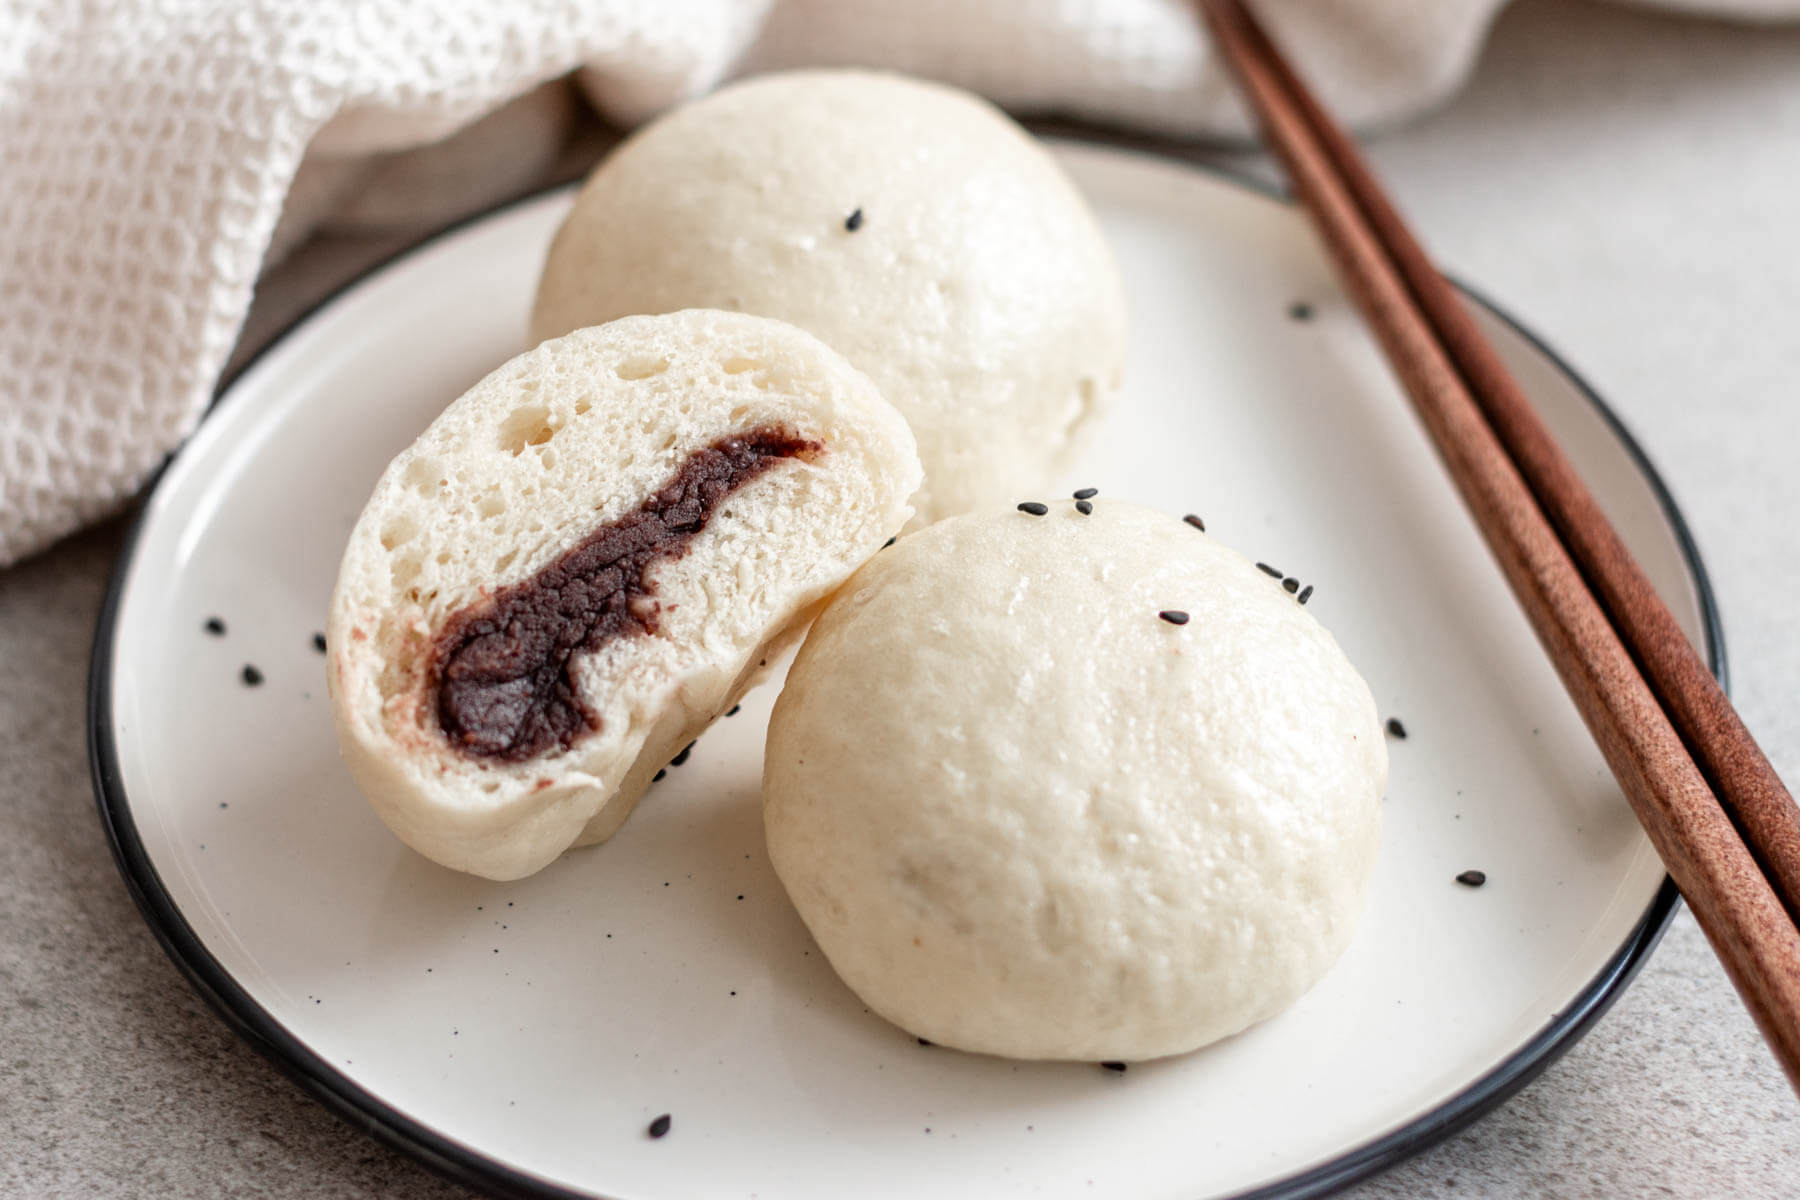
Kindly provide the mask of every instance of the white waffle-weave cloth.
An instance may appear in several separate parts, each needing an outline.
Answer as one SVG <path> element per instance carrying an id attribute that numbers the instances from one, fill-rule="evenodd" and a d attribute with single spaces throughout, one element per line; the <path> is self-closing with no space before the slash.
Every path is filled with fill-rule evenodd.
<path id="1" fill-rule="evenodd" d="M 260 269 L 385 156 L 437 141 L 577 68 L 587 97 L 615 122 L 633 123 L 736 74 L 802 64 L 863 64 L 933 76 L 980 92 L 1017 111 L 1062 113 L 1179 134 L 1241 135 L 1245 122 L 1186 0 L 340 0 L 0 0 L 0 567 L 123 505 L 200 420 L 249 306 Z M 1362 127 L 1400 120 L 1443 98 L 1466 76 L 1500 0 L 1264 0 L 1263 15 L 1336 111 Z M 401 170 L 390 188 L 352 199 L 351 223 L 435 194 L 443 177 Z M 1664 0 L 1755 19 L 1800 12 L 1800 0 Z M 559 130 L 554 90 L 516 108 L 520 129 Z M 532 147 L 501 121 L 484 144 Z"/>

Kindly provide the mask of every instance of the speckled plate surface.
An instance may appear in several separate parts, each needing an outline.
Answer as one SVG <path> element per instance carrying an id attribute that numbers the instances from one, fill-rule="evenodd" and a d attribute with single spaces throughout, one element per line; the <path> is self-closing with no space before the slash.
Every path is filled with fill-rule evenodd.
<path id="1" fill-rule="evenodd" d="M 1355 943 L 1325 980 L 1288 1013 L 1209 1050 L 1116 1073 L 1093 1066 L 1012 1063 L 926 1047 L 864 1011 L 821 959 L 769 870 L 758 825 L 759 751 L 772 685 L 707 734 L 615 839 L 511 886 L 451 874 L 404 849 L 369 812 L 336 757 L 315 633 L 320 628 L 343 540 L 381 467 L 450 399 L 521 346 L 539 259 L 570 195 L 551 192 L 435 239 L 339 294 L 245 369 L 157 487 L 120 566 L 97 640 L 91 720 L 97 792 L 125 874 L 159 939 L 236 1029 L 354 1123 L 478 1187 L 519 1195 L 844 1197 L 1311 1195 L 1382 1167 L 1491 1107 L 1581 1033 L 1649 953 L 1674 895 L 1298 213 L 1248 186 L 1147 154 L 1067 143 L 1058 148 L 1120 254 L 1135 320 L 1128 390 L 1071 485 L 1203 515 L 1212 534 L 1317 586 L 1312 605 L 1411 735 L 1395 744 L 1379 873 Z M 1650 469 L 1592 394 L 1527 334 L 1487 310 L 1483 321 L 1687 628 L 1719 662 L 1716 627 L 1694 550 Z M 1453 881 L 1471 867 L 1489 876 L 1478 891 Z M 644 1134 L 659 1113 L 673 1115 L 666 1138 Z"/>

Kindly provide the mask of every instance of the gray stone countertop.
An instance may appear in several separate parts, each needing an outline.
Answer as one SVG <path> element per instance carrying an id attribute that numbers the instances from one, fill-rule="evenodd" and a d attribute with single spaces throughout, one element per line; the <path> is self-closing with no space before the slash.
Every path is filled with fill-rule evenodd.
<path id="1" fill-rule="evenodd" d="M 1373 142 L 1374 160 L 1442 260 L 1546 336 L 1611 402 L 1664 474 L 1704 553 L 1723 613 L 1735 700 L 1783 775 L 1800 780 L 1800 641 L 1793 624 L 1800 577 L 1800 27 L 1766 29 L 1682 20 L 1586 3 L 1526 0 L 1503 14 L 1471 87 L 1441 112 Z M 11 1196 L 380 1196 L 416 1200 L 464 1193 L 337 1120 L 236 1039 L 169 964 L 124 891 L 95 814 L 84 753 L 84 681 L 94 622 L 122 528 L 114 523 L 0 574 L 0 1079 L 0 1194 Z M 1800 1193 L 1800 1108 L 1685 911 L 1633 986 L 1588 1037 L 1518 1096 L 1471 1128 L 1353 1191 L 1359 1197 L 1793 1196 Z M 253 344 L 381 244 L 310 247 L 266 283 L 245 339 Z"/>

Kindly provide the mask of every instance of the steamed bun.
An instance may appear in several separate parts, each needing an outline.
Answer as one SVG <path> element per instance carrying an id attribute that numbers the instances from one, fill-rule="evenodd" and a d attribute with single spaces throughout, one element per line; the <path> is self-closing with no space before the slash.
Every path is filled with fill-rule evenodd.
<path id="1" fill-rule="evenodd" d="M 808 70 L 751 78 L 676 110 L 630 137 L 593 171 L 549 251 L 536 300 L 531 332 L 539 340 L 630 314 L 703 307 L 744 311 L 784 319 L 815 334 L 868 374 L 914 429 L 926 474 L 915 525 L 1039 486 L 1061 466 L 1074 437 L 1119 386 L 1125 351 L 1124 302 L 1116 265 L 1083 200 L 1045 150 L 998 110 L 974 96 L 940 85 L 861 70 Z"/>
<path id="2" fill-rule="evenodd" d="M 376 812 L 402 840 L 440 864 L 493 879 L 515 879 L 541 869 L 570 847 L 601 841 L 617 830 L 663 765 L 733 703 L 805 626 L 824 598 L 905 523 L 920 471 L 907 427 L 866 378 L 813 336 L 774 320 L 705 310 L 625 319 L 549 341 L 499 367 L 446 409 L 384 472 L 348 540 L 334 591 L 327 634 L 331 701 L 343 757 Z"/>
<path id="3" fill-rule="evenodd" d="M 765 831 L 774 869 L 836 972 L 871 1009 L 916 1035 L 965 1050 L 1031 1059 L 1134 1060 L 1186 1052 L 1277 1014 L 1315 983 L 1348 945 L 1372 872 L 1388 763 L 1371 693 L 1329 633 L 1274 580 L 1222 544 L 1169 516 L 1104 498 L 1087 517 L 1065 501 L 1043 516 L 994 509 L 950 519 L 899 541 L 853 574 L 810 630 L 772 715 L 764 772 Z"/>

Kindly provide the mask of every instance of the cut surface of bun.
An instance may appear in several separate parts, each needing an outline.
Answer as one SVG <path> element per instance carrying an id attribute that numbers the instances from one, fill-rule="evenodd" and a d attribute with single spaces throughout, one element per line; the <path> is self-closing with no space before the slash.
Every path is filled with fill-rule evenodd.
<path id="1" fill-rule="evenodd" d="M 450 406 L 386 469 L 352 533 L 341 563 L 327 634 L 333 714 L 344 759 L 380 817 L 408 844 L 441 864 L 499 880 L 540 870 L 570 846 L 603 840 L 620 826 L 659 768 L 732 705 L 841 581 L 905 523 L 921 471 L 908 427 L 865 376 L 812 336 L 772 319 L 700 310 L 625 319 L 551 340 L 501 366 Z"/>

